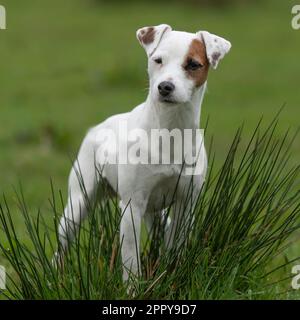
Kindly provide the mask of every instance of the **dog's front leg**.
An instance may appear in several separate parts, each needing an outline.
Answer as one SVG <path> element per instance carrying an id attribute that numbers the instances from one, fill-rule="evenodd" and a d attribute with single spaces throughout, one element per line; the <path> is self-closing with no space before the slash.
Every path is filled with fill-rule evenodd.
<path id="1" fill-rule="evenodd" d="M 137 277 L 141 275 L 140 266 L 140 240 L 141 220 L 141 216 L 139 211 L 135 208 L 129 204 L 126 206 L 121 203 L 120 206 L 122 210 L 122 216 L 120 228 L 121 253 L 122 257 L 123 269 L 123 280 L 126 281 L 131 277 Z"/>
<path id="2" fill-rule="evenodd" d="M 192 229 L 194 222 L 194 212 L 193 214 L 195 203 L 191 202 L 187 204 L 183 204 L 183 201 L 177 201 L 173 209 L 173 216 L 168 227 L 165 232 L 164 240 L 166 249 L 169 250 L 176 245 L 176 248 L 180 248 L 184 244 Z"/>

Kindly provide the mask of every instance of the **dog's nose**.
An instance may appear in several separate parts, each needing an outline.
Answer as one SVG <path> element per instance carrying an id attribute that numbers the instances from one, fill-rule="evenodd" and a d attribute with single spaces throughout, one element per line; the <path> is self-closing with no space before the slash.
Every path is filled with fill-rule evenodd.
<path id="1" fill-rule="evenodd" d="M 158 85 L 158 89 L 161 96 L 162 95 L 164 97 L 168 96 L 168 95 L 174 91 L 175 87 L 176 86 L 172 83 L 168 81 L 164 81 L 162 82 Z"/>

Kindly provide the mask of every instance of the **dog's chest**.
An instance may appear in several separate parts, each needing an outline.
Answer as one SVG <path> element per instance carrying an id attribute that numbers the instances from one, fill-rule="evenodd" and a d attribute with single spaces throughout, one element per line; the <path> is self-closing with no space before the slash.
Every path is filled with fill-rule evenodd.
<path id="1" fill-rule="evenodd" d="M 140 181 L 141 186 L 145 183 L 145 190 L 148 190 L 148 194 L 145 199 L 148 203 L 148 208 L 151 204 L 152 207 L 159 206 L 170 205 L 180 177 L 180 166 L 172 164 L 168 165 L 152 165 L 150 169 L 153 172 L 147 177 L 145 182 Z"/>
<path id="2" fill-rule="evenodd" d="M 160 210 L 171 205 L 175 198 L 182 194 L 191 180 L 191 176 L 186 176 L 182 173 L 181 166 L 172 164 L 170 165 L 150 165 L 145 166 L 141 165 L 137 166 L 121 166 L 119 169 L 119 191 L 121 199 L 125 202 L 130 201 L 130 202 L 144 211 L 152 212 Z"/>

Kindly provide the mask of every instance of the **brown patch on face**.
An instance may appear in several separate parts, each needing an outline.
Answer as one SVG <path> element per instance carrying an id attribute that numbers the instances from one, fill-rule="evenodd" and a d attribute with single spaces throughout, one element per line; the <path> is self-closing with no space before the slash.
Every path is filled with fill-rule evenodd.
<path id="1" fill-rule="evenodd" d="M 139 40 L 145 44 L 148 44 L 154 41 L 155 30 L 154 27 L 150 27 L 146 29 L 148 30 L 141 30 L 139 36 Z"/>
<path id="2" fill-rule="evenodd" d="M 191 43 L 187 54 L 182 65 L 188 77 L 189 78 L 194 80 L 196 87 L 199 87 L 203 85 L 207 79 L 209 67 L 209 62 L 206 54 L 206 50 L 205 46 L 200 40 L 196 39 L 194 39 Z M 188 64 L 192 60 L 199 63 L 203 66 L 195 70 L 190 70 L 192 69 L 187 68 Z"/>

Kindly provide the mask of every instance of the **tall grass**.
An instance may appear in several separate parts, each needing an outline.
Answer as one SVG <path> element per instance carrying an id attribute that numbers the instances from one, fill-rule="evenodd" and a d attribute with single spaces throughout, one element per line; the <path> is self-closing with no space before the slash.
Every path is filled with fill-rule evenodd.
<path id="1" fill-rule="evenodd" d="M 287 297 L 289 279 L 280 281 L 290 276 L 281 271 L 298 257 L 288 259 L 283 255 L 300 226 L 300 195 L 298 182 L 300 166 L 289 165 L 289 149 L 293 140 L 288 133 L 280 140 L 274 139 L 277 117 L 264 131 L 259 123 L 247 144 L 242 139 L 242 128 L 237 131 L 223 164 L 219 169 L 214 168 L 214 156 L 209 161 L 209 172 L 194 211 L 194 219 L 182 223 L 190 224 L 189 233 L 185 235 L 185 242 L 177 249 L 166 251 L 162 241 L 165 221 L 157 218 L 151 233 L 145 236 L 141 252 L 142 268 L 142 276 L 135 284 L 136 298 L 183 299 L 230 299 L 241 298 L 254 299 Z M 127 285 L 122 282 L 122 264 L 120 256 L 119 225 L 122 213 L 118 207 L 118 201 L 107 194 L 106 200 L 93 207 L 86 222 L 81 225 L 66 257 L 63 268 L 55 268 L 51 262 L 52 257 L 57 247 L 57 226 L 64 204 L 62 195 L 58 200 L 53 189 L 51 203 L 53 218 L 52 224 L 44 222 L 44 216 L 39 212 L 35 218 L 28 210 L 22 192 L 18 192 L 18 202 L 26 230 L 27 242 L 16 232 L 10 208 L 4 196 L 0 208 L 0 227 L 5 239 L 0 245 L 0 258 L 10 265 L 7 288 L 2 294 L 10 299 L 119 299 L 128 298 Z M 212 145 L 207 153 L 214 154 Z M 168 214 L 172 215 L 172 209 L 168 209 Z"/>

